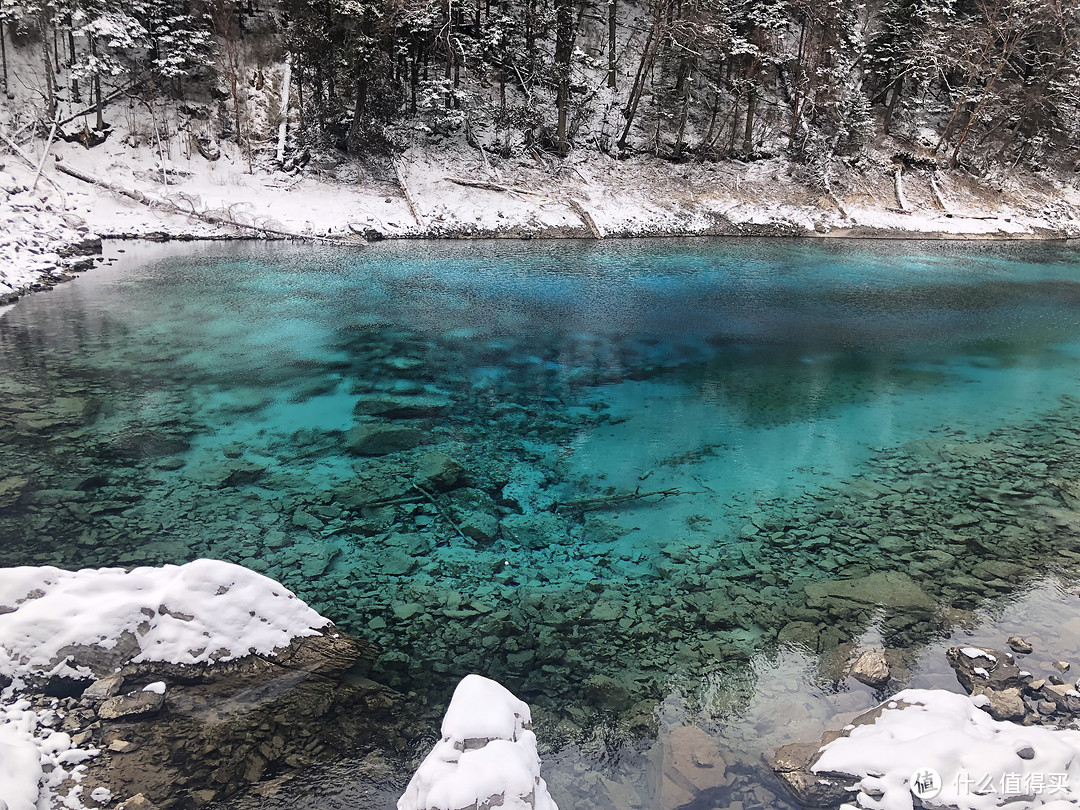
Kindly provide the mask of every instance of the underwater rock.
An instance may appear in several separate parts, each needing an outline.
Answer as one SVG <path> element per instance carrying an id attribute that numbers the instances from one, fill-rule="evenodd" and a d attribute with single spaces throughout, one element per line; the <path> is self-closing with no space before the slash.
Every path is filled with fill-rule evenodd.
<path id="1" fill-rule="evenodd" d="M 475 541 L 482 543 L 489 543 L 498 536 L 499 528 L 499 521 L 493 515 L 478 511 L 469 511 L 459 517 L 458 526 L 463 535 Z"/>
<path id="2" fill-rule="evenodd" d="M 583 692 L 586 698 L 593 704 L 620 713 L 627 711 L 635 702 L 631 688 L 609 676 L 601 674 L 596 674 L 586 679 L 583 683 Z"/>
<path id="3" fill-rule="evenodd" d="M 408 395 L 380 393 L 361 397 L 354 406 L 354 414 L 360 416 L 379 416 L 392 419 L 428 418 L 444 414 L 454 403 L 447 397 L 429 394 L 419 395 Z"/>
<path id="4" fill-rule="evenodd" d="M 438 451 L 432 451 L 421 457 L 417 465 L 415 480 L 422 487 L 441 490 L 450 489 L 459 479 L 464 471 L 462 465 L 445 453 Z"/>
<path id="5" fill-rule="evenodd" d="M 417 769 L 397 804 L 397 810 L 474 810 L 499 806 L 509 810 L 558 810 L 541 775 L 541 764 L 528 706 L 499 684 L 471 673 L 458 684 L 442 722 L 440 739 Z"/>
<path id="6" fill-rule="evenodd" d="M 862 605 L 876 605 L 901 609 L 932 611 L 936 608 L 936 602 L 909 576 L 901 572 L 875 572 L 864 577 L 811 583 L 804 587 L 810 607 L 825 607 L 833 603 L 847 602 Z"/>
<path id="7" fill-rule="evenodd" d="M 0 479 L 0 509 L 8 508 L 16 504 L 29 483 L 29 479 L 22 476 L 10 476 Z"/>
<path id="8" fill-rule="evenodd" d="M 538 512 L 533 514 L 512 514 L 504 516 L 501 522 L 501 526 L 506 539 L 517 543 L 525 548 L 534 549 L 543 549 L 565 534 L 565 528 L 561 525 L 558 517 L 550 512 Z"/>
<path id="9" fill-rule="evenodd" d="M 850 668 L 850 675 L 860 682 L 872 687 L 880 687 L 888 683 L 891 673 L 883 651 L 879 650 L 866 650 L 855 659 Z"/>
<path id="10" fill-rule="evenodd" d="M 379 456 L 414 448 L 423 442 L 423 433 L 419 428 L 408 426 L 393 425 L 378 423 L 360 423 L 346 434 L 346 444 L 349 451 L 355 455 L 368 456 Z"/>
<path id="11" fill-rule="evenodd" d="M 811 651 L 816 651 L 818 645 L 819 629 L 816 624 L 805 621 L 795 621 L 787 623 L 779 632 L 777 638 L 780 643 L 797 644 L 804 646 Z"/>
<path id="12" fill-rule="evenodd" d="M 707 792 L 729 785 L 726 763 L 715 741 L 703 730 L 695 726 L 683 726 L 671 729 L 654 745 L 649 754 L 649 782 L 652 787 L 653 800 L 650 806 L 662 810 L 674 810 L 705 799 Z"/>

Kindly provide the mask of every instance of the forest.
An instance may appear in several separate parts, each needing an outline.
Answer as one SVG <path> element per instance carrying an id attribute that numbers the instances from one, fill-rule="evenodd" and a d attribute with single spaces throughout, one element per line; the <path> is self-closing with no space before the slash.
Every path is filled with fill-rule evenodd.
<path id="1" fill-rule="evenodd" d="M 857 167 L 869 143 L 885 135 L 911 144 L 911 159 L 983 175 L 999 166 L 1076 170 L 1080 155 L 1080 5 L 1073 0 L 614 0 L 60 0 L 0 1 L 0 33 L 5 91 L 33 63 L 41 127 L 84 108 L 87 131 L 105 129 L 112 100 L 166 98 L 203 105 L 210 139 L 230 140 L 267 155 L 281 118 L 291 116 L 287 148 L 277 150 L 278 160 L 294 160 L 312 148 L 391 153 L 407 144 L 458 137 L 488 154 L 547 154 L 563 158 L 575 150 L 598 150 L 615 157 L 647 152 L 666 160 L 752 160 L 781 154 L 812 168 L 839 159 Z M 282 95 L 285 102 L 254 116 L 252 98 Z M 15 63 L 12 51 L 32 55 Z"/>

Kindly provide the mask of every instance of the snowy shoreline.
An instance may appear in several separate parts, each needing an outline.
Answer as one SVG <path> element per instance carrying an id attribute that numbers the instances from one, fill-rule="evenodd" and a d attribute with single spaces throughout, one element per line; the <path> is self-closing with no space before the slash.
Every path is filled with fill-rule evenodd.
<path id="1" fill-rule="evenodd" d="M 595 153 L 543 165 L 487 156 L 459 145 L 410 148 L 398 157 L 364 162 L 341 156 L 314 162 L 301 171 L 286 173 L 269 166 L 250 168 L 225 146 L 221 159 L 210 161 L 195 152 L 169 161 L 165 174 L 157 154 L 118 133 L 92 150 L 75 143 L 28 142 L 0 168 L 0 307 L 28 292 L 45 289 L 95 265 L 100 239 L 170 241 L 301 239 L 315 243 L 359 246 L 384 239 L 606 239 L 713 237 L 760 237 L 967 241 L 1067 240 L 1080 237 L 1080 193 L 1073 178 L 1020 175 L 991 183 L 957 172 L 907 171 L 902 202 L 896 197 L 891 174 L 872 170 L 835 178 L 828 193 L 805 184 L 794 165 L 781 158 L 749 162 L 675 164 L 645 157 L 617 160 Z"/>

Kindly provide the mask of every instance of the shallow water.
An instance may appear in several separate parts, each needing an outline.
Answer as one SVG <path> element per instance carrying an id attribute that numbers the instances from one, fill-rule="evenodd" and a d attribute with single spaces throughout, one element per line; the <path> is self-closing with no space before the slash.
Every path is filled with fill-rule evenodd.
<path id="1" fill-rule="evenodd" d="M 1065 245 L 693 240 L 620 243 L 381 244 L 359 252 L 259 245 L 130 246 L 122 261 L 23 303 L 0 318 L 0 471 L 30 479 L 18 504 L 0 511 L 0 564 L 133 565 L 211 556 L 236 561 L 278 578 L 339 625 L 384 647 L 375 675 L 439 710 L 458 677 L 472 670 L 497 678 L 533 704 L 546 745 L 545 769 L 557 801 L 569 807 L 657 806 L 646 751 L 669 727 L 696 723 L 721 742 L 731 777 L 702 806 L 781 806 L 758 758 L 766 746 L 817 734 L 829 716 L 871 705 L 881 695 L 843 678 L 843 663 L 858 642 L 886 645 L 901 676 L 891 688 L 933 680 L 947 686 L 942 638 L 1037 630 L 1053 614 L 1065 625 L 1078 614 L 1070 583 L 1080 522 L 1080 253 Z M 356 424 L 395 429 L 396 453 L 357 455 L 379 449 L 350 431 Z M 464 468 L 456 482 L 427 480 L 436 450 Z M 858 599 L 840 598 L 813 585 L 846 578 L 865 583 Z M 1049 658 L 1070 654 L 1076 633 L 1045 638 Z M 1000 606 L 1030 603 L 1041 607 L 1000 614 Z"/>

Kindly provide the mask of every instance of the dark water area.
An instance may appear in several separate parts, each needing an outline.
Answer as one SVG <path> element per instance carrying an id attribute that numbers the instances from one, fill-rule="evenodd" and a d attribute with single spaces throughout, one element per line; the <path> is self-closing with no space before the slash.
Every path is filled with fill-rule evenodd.
<path id="1" fill-rule="evenodd" d="M 0 565 L 151 566 L 209 556 L 240 563 L 280 580 L 344 629 L 381 645 L 374 677 L 407 693 L 433 728 L 455 682 L 470 671 L 498 679 L 533 706 L 552 795 L 565 808 L 677 807 L 657 787 L 655 747 L 690 725 L 716 742 L 727 773 L 693 806 L 785 807 L 759 756 L 766 747 L 817 735 L 828 720 L 911 684 L 956 688 L 940 653 L 952 638 L 999 645 L 1016 631 L 1036 636 L 1051 661 L 1080 647 L 1080 616 L 1072 589 L 1080 541 L 1080 250 L 1065 244 L 648 240 L 624 243 L 558 242 L 382 243 L 360 251 L 256 245 L 128 246 L 122 259 L 0 316 L 0 475 L 19 496 L 0 505 Z M 334 795 L 311 789 L 281 800 L 290 807 L 388 806 L 399 782 L 370 762 L 340 766 Z M 870 644 L 887 648 L 896 678 L 885 691 L 874 691 L 843 676 L 852 651 Z"/>

